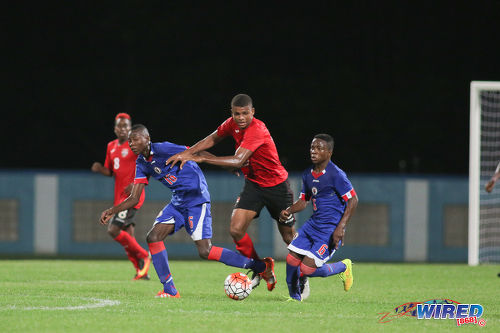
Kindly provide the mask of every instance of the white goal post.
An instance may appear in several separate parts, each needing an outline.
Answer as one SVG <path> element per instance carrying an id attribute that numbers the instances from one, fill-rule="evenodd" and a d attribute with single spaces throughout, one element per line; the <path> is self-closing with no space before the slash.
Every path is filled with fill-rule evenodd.
<path id="1" fill-rule="evenodd" d="M 468 264 L 473 266 L 486 262 L 500 262 L 500 182 L 491 194 L 486 193 L 484 186 L 489 179 L 493 175 L 500 160 L 500 82 L 482 81 L 472 81 L 470 87 L 470 127 L 469 158 L 469 216 L 468 239 Z"/>

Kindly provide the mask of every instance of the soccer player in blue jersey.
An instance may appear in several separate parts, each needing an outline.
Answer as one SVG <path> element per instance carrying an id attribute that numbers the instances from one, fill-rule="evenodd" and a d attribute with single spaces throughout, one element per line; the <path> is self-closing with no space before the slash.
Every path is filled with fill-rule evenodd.
<path id="1" fill-rule="evenodd" d="M 163 286 L 157 297 L 179 298 L 180 295 L 175 286 L 170 271 L 167 253 L 163 240 L 169 235 L 173 234 L 184 227 L 193 240 L 198 250 L 200 257 L 204 259 L 219 261 L 231 266 L 250 269 L 262 276 L 266 281 L 272 277 L 272 259 L 266 258 L 259 260 L 248 258 L 231 250 L 211 245 L 212 230 L 210 204 L 210 196 L 204 174 L 196 163 L 192 161 L 187 162 L 181 170 L 178 166 L 170 168 L 165 165 L 166 159 L 188 148 L 168 142 L 151 143 L 149 133 L 145 126 L 139 124 L 132 127 L 128 139 L 130 147 L 134 153 L 139 155 L 136 161 L 136 174 L 130 196 L 123 202 L 104 211 L 101 215 L 101 223 L 106 224 L 114 214 L 136 205 L 144 188 L 148 183 L 150 177 L 155 178 L 172 191 L 172 198 L 170 203 L 160 212 L 147 236 L 147 241 L 152 257 L 154 267 Z"/>
<path id="2" fill-rule="evenodd" d="M 291 206 L 281 212 L 280 219 L 285 220 L 295 213 L 305 209 L 308 201 L 312 201 L 313 209 L 313 214 L 298 231 L 298 236 L 288 245 L 289 253 L 286 259 L 287 264 L 286 277 L 290 298 L 300 301 L 304 299 L 309 295 L 302 294 L 299 281 L 301 273 L 307 277 L 325 277 L 338 274 L 343 282 L 345 292 L 350 289 L 353 282 L 352 263 L 349 258 L 332 264 L 326 263 L 343 242 L 346 225 L 356 208 L 358 201 L 357 195 L 345 173 L 331 161 L 334 143 L 333 138 L 327 134 L 318 134 L 313 139 L 310 149 L 310 155 L 313 166 L 305 170 L 302 177 L 302 189 L 299 199 Z"/>

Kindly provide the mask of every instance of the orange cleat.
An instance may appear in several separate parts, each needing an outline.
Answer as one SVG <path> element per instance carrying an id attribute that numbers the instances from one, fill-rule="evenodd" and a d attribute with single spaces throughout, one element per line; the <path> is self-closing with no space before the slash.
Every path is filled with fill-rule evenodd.
<path id="1" fill-rule="evenodd" d="M 149 280 L 148 271 L 151 263 L 151 259 L 149 256 L 139 260 L 139 268 L 135 277 L 134 280 L 145 279 L 145 280 Z"/>
<path id="2" fill-rule="evenodd" d="M 272 291 L 274 289 L 277 282 L 276 277 L 274 271 L 274 259 L 270 257 L 265 257 L 267 258 L 262 259 L 265 263 L 266 264 L 266 268 L 263 272 L 259 273 L 262 278 L 266 281 L 267 285 L 268 291 Z"/>
<path id="3" fill-rule="evenodd" d="M 160 290 L 155 297 L 158 298 L 180 298 L 180 294 L 177 290 L 177 294 L 176 295 L 172 295 L 165 292 L 163 291 L 165 290 Z"/>

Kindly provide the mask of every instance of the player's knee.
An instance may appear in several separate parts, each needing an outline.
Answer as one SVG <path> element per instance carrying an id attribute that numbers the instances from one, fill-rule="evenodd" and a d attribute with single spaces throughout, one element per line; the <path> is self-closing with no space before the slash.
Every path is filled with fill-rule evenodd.
<path id="1" fill-rule="evenodd" d="M 152 230 L 150 231 L 149 231 L 146 237 L 146 239 L 147 243 L 151 243 L 158 242 L 163 240 L 160 236 L 160 235 L 153 230 Z"/>
<path id="2" fill-rule="evenodd" d="M 246 231 L 241 228 L 238 226 L 230 226 L 230 233 L 233 239 L 235 240 L 239 240 L 243 238 L 246 232 Z"/>
<path id="3" fill-rule="evenodd" d="M 286 232 L 282 234 L 282 238 L 284 242 L 288 245 L 291 243 L 294 237 L 294 232 L 292 231 L 288 232 Z"/>
<path id="4" fill-rule="evenodd" d="M 198 253 L 200 258 L 206 260 L 208 260 L 208 258 L 210 251 L 208 248 L 202 247 L 204 248 L 198 248 Z"/>
<path id="5" fill-rule="evenodd" d="M 107 232 L 113 239 L 117 237 L 119 235 L 121 230 L 115 225 L 110 225 L 107 230 Z"/>

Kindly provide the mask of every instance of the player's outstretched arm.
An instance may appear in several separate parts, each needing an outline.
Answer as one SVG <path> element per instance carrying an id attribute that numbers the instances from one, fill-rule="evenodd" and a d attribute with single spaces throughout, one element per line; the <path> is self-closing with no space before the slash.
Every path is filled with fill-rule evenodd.
<path id="1" fill-rule="evenodd" d="M 245 148 L 239 147 L 233 156 L 221 156 L 219 157 L 212 154 L 208 155 L 198 155 L 193 156 L 193 160 L 198 163 L 205 163 L 219 166 L 227 168 L 239 169 L 246 164 L 248 160 L 253 153 L 251 150 Z"/>
<path id="2" fill-rule="evenodd" d="M 342 242 L 342 247 L 344 244 L 344 240 L 343 240 L 345 233 L 345 228 L 349 220 L 353 214 L 356 208 L 358 203 L 358 199 L 357 195 L 355 195 L 347 201 L 347 205 L 344 214 L 334 232 L 333 237 L 334 241 L 335 249 L 338 249 L 339 243 L 341 240 Z"/>
<path id="3" fill-rule="evenodd" d="M 99 173 L 106 176 L 111 176 L 113 172 L 104 166 L 99 162 L 94 162 L 91 167 L 91 171 L 97 173 Z"/>
<path id="4" fill-rule="evenodd" d="M 299 212 L 305 209 L 307 205 L 308 201 L 299 198 L 299 199 L 286 209 L 281 211 L 279 218 L 280 222 L 284 222 L 288 220 L 293 213 Z"/>
<path id="5" fill-rule="evenodd" d="M 118 205 L 112 207 L 106 210 L 101 213 L 100 222 L 102 224 L 107 224 L 113 215 L 121 211 L 129 209 L 137 205 L 140 199 L 141 194 L 145 186 L 142 182 L 138 184 L 134 184 L 132 188 L 130 196 L 125 200 Z"/>
<path id="6" fill-rule="evenodd" d="M 214 132 L 188 149 L 182 152 L 176 154 L 172 156 L 166 161 L 166 165 L 172 167 L 176 164 L 180 162 L 180 170 L 186 162 L 190 160 L 194 160 L 194 155 L 200 151 L 204 151 L 212 147 L 224 138 L 217 135 L 217 131 Z"/>

